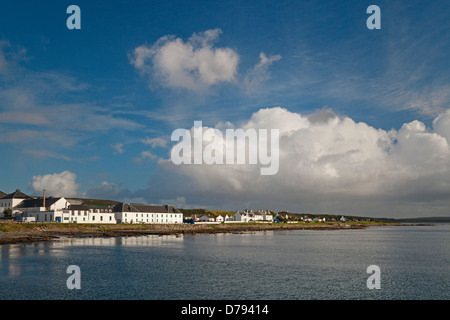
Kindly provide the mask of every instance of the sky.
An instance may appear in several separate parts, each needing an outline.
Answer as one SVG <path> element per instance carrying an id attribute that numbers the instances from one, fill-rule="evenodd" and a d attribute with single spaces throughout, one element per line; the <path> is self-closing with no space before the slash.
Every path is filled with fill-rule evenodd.
<path id="1" fill-rule="evenodd" d="M 279 1 L 19 1 L 0 3 L 0 190 L 8 194 L 18 189 L 30 195 L 46 195 L 94 198 L 151 204 L 170 204 L 182 208 L 201 208 L 233 211 L 247 209 L 402 218 L 430 216 L 450 216 L 450 27 L 449 1 Z M 170 151 L 180 143 L 170 138 L 176 129 L 192 130 L 195 121 L 201 121 L 204 129 L 279 129 L 279 171 L 272 175 L 260 175 L 260 164 L 173 164 Z M 374 13 L 366 11 L 371 4 L 380 7 L 380 29 L 369 29 L 366 22 Z M 73 17 L 69 5 L 80 7 L 79 22 L 82 29 L 69 29 L 66 22 Z"/>

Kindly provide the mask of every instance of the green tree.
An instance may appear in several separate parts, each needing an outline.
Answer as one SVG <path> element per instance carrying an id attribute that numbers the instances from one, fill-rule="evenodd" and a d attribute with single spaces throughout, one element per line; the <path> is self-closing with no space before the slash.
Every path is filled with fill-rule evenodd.
<path id="1" fill-rule="evenodd" d="M 6 208 L 8 209 L 5 209 L 3 213 L 4 213 L 4 217 L 11 217 L 12 215 L 12 209 L 10 208 Z"/>

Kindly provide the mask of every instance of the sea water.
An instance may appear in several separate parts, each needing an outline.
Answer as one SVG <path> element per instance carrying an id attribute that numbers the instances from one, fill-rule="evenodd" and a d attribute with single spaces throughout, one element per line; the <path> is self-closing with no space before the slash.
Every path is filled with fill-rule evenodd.
<path id="1" fill-rule="evenodd" d="M 151 236 L 104 238 L 64 239 L 58 241 L 27 244 L 0 245 L 0 299 L 26 300 L 31 299 L 84 299 L 88 300 L 143 299 L 157 300 L 170 299 L 194 300 L 199 299 L 265 300 L 378 299 L 438 300 L 450 298 L 450 225 L 445 224 L 418 226 L 386 226 L 355 230 L 322 230 L 267 231 L 248 233 L 200 234 L 176 236 Z M 366 271 L 371 264 L 379 267 L 380 289 L 369 289 L 367 281 L 371 274 Z M 78 266 L 79 289 L 69 289 L 68 280 L 72 275 L 68 266 Z"/>

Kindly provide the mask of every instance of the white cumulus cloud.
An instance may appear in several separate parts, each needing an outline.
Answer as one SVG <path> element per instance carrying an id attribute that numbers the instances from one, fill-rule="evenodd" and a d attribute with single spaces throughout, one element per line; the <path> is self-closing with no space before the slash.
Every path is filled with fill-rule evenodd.
<path id="1" fill-rule="evenodd" d="M 206 89 L 210 86 L 222 82 L 233 82 L 236 76 L 239 59 L 239 55 L 233 50 L 229 48 L 218 48 L 214 47 L 214 43 L 218 38 L 221 33 L 221 29 L 214 29 L 199 33 L 194 33 L 187 41 L 171 36 L 165 36 L 156 41 L 152 46 L 142 45 L 136 48 L 130 56 L 130 61 L 137 70 L 146 76 L 150 76 L 152 80 L 165 87 L 189 89 L 195 91 L 202 91 Z"/>
<path id="2" fill-rule="evenodd" d="M 450 178 L 450 149 L 449 145 L 450 111 L 444 112 L 433 121 L 433 128 L 427 128 L 423 122 L 416 120 L 406 123 L 397 130 L 378 129 L 363 122 L 356 122 L 349 117 L 336 115 L 329 109 L 310 115 L 303 115 L 278 107 L 259 110 L 240 126 L 244 128 L 269 129 L 276 128 L 280 130 L 279 150 L 279 172 L 271 176 L 260 176 L 260 164 L 229 165 L 221 164 L 174 165 L 170 159 L 158 162 L 162 169 L 154 181 L 163 181 L 155 192 L 172 199 L 183 195 L 188 203 L 209 202 L 212 207 L 221 206 L 236 209 L 246 205 L 256 208 L 285 209 L 296 211 L 325 212 L 342 212 L 362 215 L 387 216 L 425 214 L 443 214 L 449 210 Z"/>
<path id="3" fill-rule="evenodd" d="M 56 173 L 43 175 L 37 175 L 32 177 L 32 180 L 29 185 L 35 192 L 41 193 L 45 189 L 47 195 L 51 196 L 72 197 L 78 195 L 78 190 L 79 186 L 76 182 L 76 175 L 71 172 L 66 170 L 60 173 Z"/>

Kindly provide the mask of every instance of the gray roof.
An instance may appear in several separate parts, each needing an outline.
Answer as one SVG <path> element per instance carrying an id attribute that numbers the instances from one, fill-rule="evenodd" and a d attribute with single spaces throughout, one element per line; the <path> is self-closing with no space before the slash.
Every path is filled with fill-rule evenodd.
<path id="1" fill-rule="evenodd" d="M 120 204 L 116 204 L 113 208 L 113 212 L 138 212 L 140 211 L 131 204 L 132 203 L 118 203 Z"/>
<path id="2" fill-rule="evenodd" d="M 27 208 L 38 207 L 42 207 L 44 206 L 43 202 L 43 198 L 32 198 L 30 199 L 26 199 L 20 203 L 17 207 L 18 208 Z M 56 198 L 52 197 L 47 197 L 49 198 L 45 198 L 45 204 L 46 206 L 50 206 L 55 203 L 62 198 L 60 197 Z"/>
<path id="3" fill-rule="evenodd" d="M 183 213 L 171 205 L 149 205 L 130 203 L 119 203 L 113 207 L 113 212 L 131 212 L 154 213 Z"/>
<path id="4" fill-rule="evenodd" d="M 4 198 L 2 197 L 6 196 L 6 193 L 5 193 L 1 191 L 0 192 L 0 198 Z"/>
<path id="5" fill-rule="evenodd" d="M 71 205 L 67 208 L 70 210 L 85 210 L 87 211 L 91 209 L 87 206 L 83 205 Z"/>
<path id="6" fill-rule="evenodd" d="M 30 199 L 31 197 L 25 194 L 18 189 L 12 193 L 5 195 L 7 196 L 2 197 L 2 199 Z"/>

